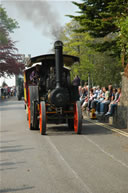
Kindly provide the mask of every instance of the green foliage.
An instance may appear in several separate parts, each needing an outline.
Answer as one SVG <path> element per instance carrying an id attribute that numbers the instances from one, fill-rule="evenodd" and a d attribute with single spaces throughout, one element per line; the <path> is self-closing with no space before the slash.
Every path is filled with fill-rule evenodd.
<path id="1" fill-rule="evenodd" d="M 15 29 L 19 27 L 18 25 L 18 22 L 15 20 L 11 18 L 9 18 L 5 9 L 5 8 L 2 7 L 2 5 L 0 5 L 0 44 L 2 44 L 6 45 L 8 43 L 8 39 L 9 33 L 10 33 L 14 32 L 14 28 Z"/>
<path id="2" fill-rule="evenodd" d="M 120 84 L 121 78 L 120 73 L 122 69 L 122 67 L 120 63 L 118 61 L 118 57 L 116 58 L 110 57 L 110 53 L 109 52 L 105 52 L 105 53 L 101 55 L 102 54 L 98 53 L 97 54 L 95 58 L 95 61 L 93 73 L 92 75 L 94 82 L 95 85 L 106 86 L 110 84 L 115 85 L 115 84 L 119 86 Z"/>
<path id="3" fill-rule="evenodd" d="M 21 62 L 21 54 L 20 56 L 17 52 L 17 48 L 15 46 L 15 42 L 12 41 L 9 35 L 15 29 L 18 27 L 18 23 L 14 20 L 8 17 L 6 10 L 0 5 L 0 77 L 3 76 L 9 76 L 14 74 L 18 74 L 20 71 L 24 66 Z"/>
<path id="4" fill-rule="evenodd" d="M 5 28 L 8 32 L 13 32 L 13 30 L 19 27 L 18 24 L 18 23 L 15 19 L 9 18 L 5 9 L 5 8 L 2 7 L 2 5 L 0 5 L 0 25 Z"/>
<path id="5" fill-rule="evenodd" d="M 86 46 L 89 41 L 91 41 L 91 38 L 88 33 L 85 33 L 75 32 L 76 30 L 79 26 L 79 24 L 73 20 L 72 21 L 72 22 L 66 24 L 66 25 L 63 30 L 63 31 L 60 36 L 60 39 L 63 41 L 64 45 L 64 53 L 67 54 L 75 56 L 78 56 L 80 59 L 80 63 L 79 65 L 77 64 L 73 66 L 72 65 L 71 74 L 73 79 L 76 76 L 74 75 L 79 75 L 81 78 L 82 79 L 87 81 L 88 73 L 91 69 L 92 68 L 89 60 L 89 54 L 92 53 L 92 48 L 91 50 Z"/>
<path id="6" fill-rule="evenodd" d="M 77 29 L 77 31 L 82 32 L 89 32 L 90 35 L 95 38 L 100 38 L 99 41 L 95 42 L 95 49 L 98 51 L 103 52 L 108 51 L 106 50 L 111 50 L 110 54 L 114 56 L 118 56 L 120 58 L 122 57 L 124 60 L 124 66 L 127 62 L 127 45 L 128 39 L 126 34 L 128 34 L 128 29 L 127 25 L 128 25 L 127 21 L 128 13 L 128 2 L 123 0 L 118 0 L 114 1 L 110 0 L 101 0 L 103 1 L 95 0 L 83 0 L 83 3 L 72 2 L 80 9 L 79 14 L 78 16 L 69 16 L 71 17 L 78 21 L 80 25 L 79 29 Z M 90 46 L 94 47 L 94 45 L 92 41 L 92 45 L 90 43 Z"/>
<path id="7" fill-rule="evenodd" d="M 95 85 L 106 86 L 111 83 L 111 84 L 115 84 L 119 85 L 120 83 L 121 78 L 120 76 L 120 72 L 122 69 L 117 56 L 115 58 L 114 54 L 112 53 L 116 53 L 112 50 L 106 52 L 104 48 L 105 52 L 101 54 L 97 48 L 96 50 L 96 45 L 102 43 L 104 40 L 104 38 L 101 39 L 97 38 L 91 38 L 88 32 L 76 32 L 76 28 L 77 30 L 80 24 L 73 20 L 70 23 L 66 24 L 66 25 L 61 33 L 60 38 L 64 43 L 64 53 L 72 55 L 77 56 L 80 58 L 80 64 L 73 65 L 71 69 L 72 80 L 77 74 L 84 82 L 88 82 L 88 75 L 90 72 L 91 76 L 92 84 Z M 108 42 L 114 37 L 112 36 L 106 38 L 110 39 Z M 87 46 L 91 44 L 92 46 Z M 111 55 L 114 56 L 114 57 L 111 57 Z"/>
<path id="8" fill-rule="evenodd" d="M 128 16 L 126 17 L 121 17 L 116 23 L 118 27 L 119 25 L 120 31 L 118 35 L 119 40 L 118 43 L 118 47 L 120 47 L 121 51 L 122 64 L 124 67 L 126 63 L 127 65 L 128 61 Z"/>

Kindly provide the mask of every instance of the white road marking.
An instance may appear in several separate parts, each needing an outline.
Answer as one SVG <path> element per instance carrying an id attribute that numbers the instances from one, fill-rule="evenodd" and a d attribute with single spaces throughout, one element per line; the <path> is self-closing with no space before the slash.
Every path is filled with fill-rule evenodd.
<path id="1" fill-rule="evenodd" d="M 82 136 L 85 138 L 91 143 L 97 147 L 100 151 L 104 153 L 115 161 L 119 163 L 125 167 L 128 168 L 128 165 L 123 162 L 115 157 L 115 156 L 107 152 L 99 145 L 86 136 Z"/>
<path id="2" fill-rule="evenodd" d="M 76 179 L 80 181 L 80 182 L 84 187 L 88 193 L 92 193 L 92 191 L 90 189 L 85 183 L 73 169 L 64 158 L 55 145 L 54 143 L 53 145 L 53 143 L 49 137 L 47 136 L 46 138 L 48 142 L 51 146 L 53 150 L 56 154 L 57 157 L 62 161 L 63 161 L 63 162 L 65 165 L 71 172 L 75 177 Z"/>
<path id="3" fill-rule="evenodd" d="M 128 133 L 125 132 L 116 128 L 114 128 L 108 125 L 104 125 L 103 123 L 97 123 L 95 124 L 100 125 L 110 130 L 120 134 L 126 137 L 128 137 Z"/>
<path id="4" fill-rule="evenodd" d="M 103 126 L 105 128 L 120 134 L 126 137 L 128 137 L 128 133 L 119 129 L 112 127 L 106 124 L 102 123 L 99 122 L 99 123 L 95 121 L 90 120 L 89 118 L 85 118 L 85 120 L 87 120 L 92 123 L 98 125 Z"/>

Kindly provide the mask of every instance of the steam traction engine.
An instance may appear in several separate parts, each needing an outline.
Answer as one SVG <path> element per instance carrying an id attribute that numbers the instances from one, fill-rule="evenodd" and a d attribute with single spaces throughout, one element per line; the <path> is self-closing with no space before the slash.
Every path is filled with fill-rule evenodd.
<path id="1" fill-rule="evenodd" d="M 78 87 L 71 84 L 70 77 L 70 70 L 64 66 L 70 66 L 76 62 L 79 62 L 79 58 L 74 56 L 67 55 L 63 55 L 63 45 L 61 41 L 56 41 L 54 45 L 55 50 L 55 54 L 43 55 L 31 58 L 27 64 L 27 68 L 24 72 L 24 76 L 25 98 L 25 102 L 27 107 L 28 113 L 29 126 L 30 130 L 37 129 L 39 128 L 42 135 L 46 134 L 46 127 L 47 123 L 67 123 L 69 128 L 74 128 L 74 131 L 78 134 L 80 134 L 82 129 L 82 114 L 79 99 Z M 30 76 L 33 71 L 36 71 L 36 67 L 38 65 L 39 69 L 38 73 L 39 75 L 34 85 L 30 80 Z"/>

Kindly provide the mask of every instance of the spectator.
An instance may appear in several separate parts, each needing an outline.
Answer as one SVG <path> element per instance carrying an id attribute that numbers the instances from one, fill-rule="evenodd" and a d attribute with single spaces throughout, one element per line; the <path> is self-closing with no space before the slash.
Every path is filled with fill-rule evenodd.
<path id="1" fill-rule="evenodd" d="M 87 95 L 82 105 L 82 110 L 85 110 L 86 106 L 87 108 L 87 105 L 90 110 L 90 106 L 92 99 L 93 101 L 93 89 L 90 89 L 89 98 L 89 100 Z"/>
<path id="2" fill-rule="evenodd" d="M 7 89 L 8 93 L 8 98 L 10 95 L 10 88 L 8 87 Z"/>
<path id="3" fill-rule="evenodd" d="M 105 102 L 104 105 L 104 112 L 105 114 L 108 110 L 110 102 L 114 99 L 114 95 L 115 95 L 112 85 L 108 85 L 109 96 L 108 101 L 109 102 Z"/>
<path id="4" fill-rule="evenodd" d="M 96 104 L 96 112 L 94 113 L 98 114 L 100 111 L 100 104 L 103 100 L 104 102 L 106 89 L 104 86 L 101 91 L 101 94 L 99 94 L 98 101 Z"/>
<path id="5" fill-rule="evenodd" d="M 105 110 L 105 105 L 109 105 L 110 101 L 110 92 L 107 87 L 105 93 L 105 98 L 100 104 L 100 113 L 102 114 L 106 113 Z"/>
<path id="6" fill-rule="evenodd" d="M 84 95 L 87 96 L 88 94 L 88 85 L 85 83 L 83 88 L 85 89 Z"/>
<path id="7" fill-rule="evenodd" d="M 116 88 L 113 88 L 112 97 L 111 96 L 111 101 L 115 100 L 116 96 L 117 98 L 118 93 Z"/>
<path id="8" fill-rule="evenodd" d="M 96 95 L 93 90 L 94 89 L 90 89 L 90 92 L 88 104 L 88 109 L 90 112 L 91 106 L 91 104 L 94 99 L 96 96 Z"/>
<path id="9" fill-rule="evenodd" d="M 112 85 L 108 85 L 109 97 L 109 99 L 107 100 L 111 101 L 111 98 L 113 93 L 113 89 Z"/>
<path id="10" fill-rule="evenodd" d="M 104 115 L 107 115 L 112 116 L 114 113 L 115 108 L 116 108 L 119 101 L 120 101 L 121 93 L 121 88 L 118 88 L 118 90 L 114 100 L 110 103 L 108 112 Z"/>
<path id="11" fill-rule="evenodd" d="M 78 88 L 80 98 L 82 95 L 82 86 L 80 86 Z"/>
<path id="12" fill-rule="evenodd" d="M 84 86 L 82 89 L 82 94 L 80 98 L 80 101 L 81 105 L 82 105 L 84 101 L 87 96 L 88 91 L 88 87 L 85 88 Z"/>
<path id="13" fill-rule="evenodd" d="M 95 92 L 94 91 L 95 96 L 94 94 L 94 100 L 92 100 L 91 104 L 91 108 L 96 110 L 96 105 L 99 101 L 101 97 L 102 91 L 100 88 L 100 86 L 97 86 Z"/>

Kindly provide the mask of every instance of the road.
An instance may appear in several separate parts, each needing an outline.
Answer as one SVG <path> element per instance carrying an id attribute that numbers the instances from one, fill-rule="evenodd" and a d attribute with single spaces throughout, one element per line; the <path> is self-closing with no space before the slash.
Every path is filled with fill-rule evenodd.
<path id="1" fill-rule="evenodd" d="M 1 125 L 0 134 L 0 193 L 56 193 L 128 193 L 128 135 L 122 135 L 121 133 L 105 128 L 101 125 L 97 125 L 94 123 L 84 119 L 83 126 L 82 135 L 76 135 L 74 131 L 70 130 L 64 125 L 59 126 L 53 125 L 48 125 L 47 135 L 43 136 L 40 135 L 39 131 L 30 131 L 28 128 L 28 122 L 26 119 L 26 114 L 23 101 L 18 101 L 14 98 L 0 103 L 0 121 Z"/>

